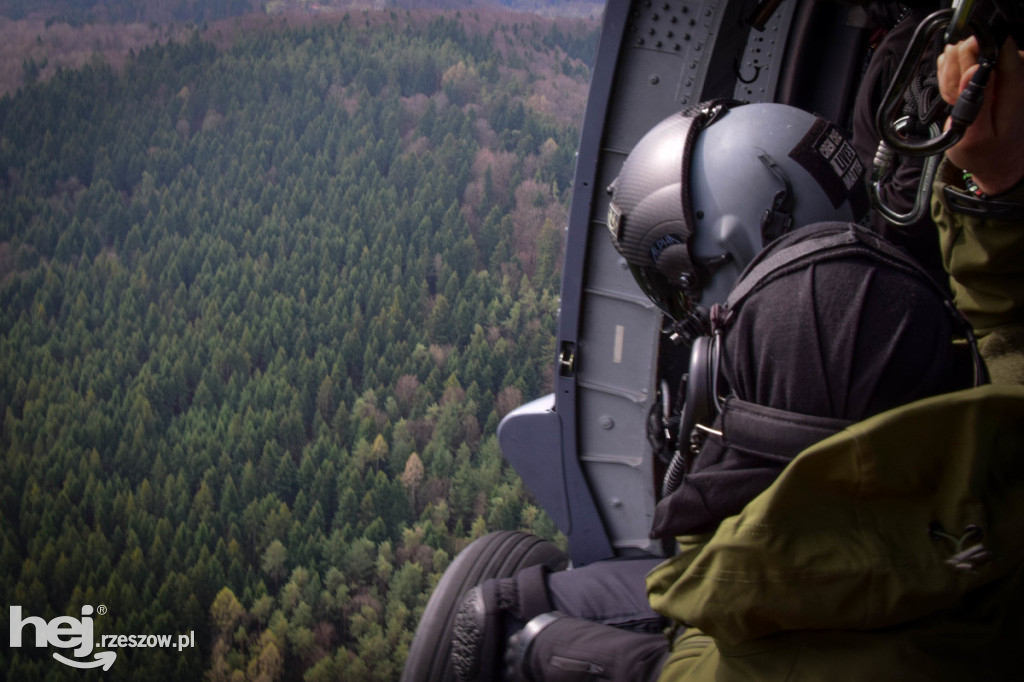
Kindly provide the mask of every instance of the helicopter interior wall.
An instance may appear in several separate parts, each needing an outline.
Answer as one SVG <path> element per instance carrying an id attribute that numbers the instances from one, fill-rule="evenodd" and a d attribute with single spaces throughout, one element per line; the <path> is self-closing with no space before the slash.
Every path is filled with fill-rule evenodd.
<path id="1" fill-rule="evenodd" d="M 578 360 L 571 394 L 559 393 L 557 410 L 572 401 L 575 420 L 576 452 L 616 554 L 639 550 L 661 555 L 663 546 L 648 537 L 654 509 L 655 461 L 647 435 L 647 416 L 657 405 L 658 357 L 662 321 L 660 313 L 642 293 L 607 237 L 606 214 L 609 199 L 603 190 L 615 179 L 627 154 L 641 137 L 662 118 L 698 101 L 722 23 L 741 3 L 676 0 L 658 3 L 634 2 L 622 25 L 605 26 L 622 32 L 614 73 L 593 76 L 613 79 L 599 138 L 595 183 L 597 189 L 586 206 L 573 203 L 570 227 L 566 250 L 583 249 L 586 267 L 576 289 L 563 287 L 563 295 L 579 296 L 579 319 L 563 319 L 560 334 L 576 343 Z"/>
<path id="2" fill-rule="evenodd" d="M 857 91 L 866 62 L 869 31 L 858 18 L 860 13 L 855 7 L 834 0 L 823 2 L 802 2 L 796 12 L 789 35 L 789 46 L 780 69 L 781 76 L 774 101 L 792 105 L 831 120 L 842 129 L 852 130 L 852 117 Z"/>

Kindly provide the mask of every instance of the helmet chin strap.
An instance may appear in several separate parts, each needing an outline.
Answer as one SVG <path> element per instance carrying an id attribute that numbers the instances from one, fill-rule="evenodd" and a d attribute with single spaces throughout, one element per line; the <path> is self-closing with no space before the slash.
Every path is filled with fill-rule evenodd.
<path id="1" fill-rule="evenodd" d="M 681 320 L 672 320 L 670 325 L 666 331 L 671 341 L 677 345 L 691 346 L 696 339 L 706 335 L 711 327 L 707 311 L 700 305 L 693 303 L 686 317 Z"/>

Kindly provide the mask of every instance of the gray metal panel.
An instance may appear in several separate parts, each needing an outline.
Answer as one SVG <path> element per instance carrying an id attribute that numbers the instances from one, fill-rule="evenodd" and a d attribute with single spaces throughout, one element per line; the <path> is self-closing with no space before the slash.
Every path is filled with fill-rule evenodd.
<path id="1" fill-rule="evenodd" d="M 701 90 L 718 24 L 728 2 L 698 2 L 677 0 L 673 2 L 634 2 L 626 30 L 605 130 L 604 149 L 627 153 L 648 130 L 668 115 L 696 102 Z"/>
<path id="2" fill-rule="evenodd" d="M 652 310 L 633 299 L 609 296 L 601 292 L 588 291 L 583 316 L 580 370 L 577 379 L 579 451 L 580 458 L 616 549 L 634 548 L 650 550 L 649 530 L 653 512 L 653 483 L 652 459 L 646 436 L 646 414 L 651 402 L 650 379 L 656 369 L 658 336 L 651 324 Z"/>
<path id="3" fill-rule="evenodd" d="M 572 529 L 571 505 L 569 501 L 563 465 L 561 441 L 562 426 L 558 413 L 554 411 L 554 396 L 550 394 L 514 409 L 500 423 L 497 430 L 499 444 L 506 458 L 542 507 L 548 514 L 561 532 L 568 534 Z"/>
<path id="4" fill-rule="evenodd" d="M 646 435 L 647 416 L 655 403 L 661 314 L 640 291 L 609 241 L 605 219 L 608 201 L 604 188 L 613 180 L 628 152 L 652 126 L 698 98 L 717 26 L 728 2 L 675 1 L 671 2 L 634 2 L 626 25 L 599 154 L 598 183 L 590 204 L 586 245 L 587 263 L 582 290 L 578 331 L 576 390 L 578 456 L 616 553 L 633 548 L 660 555 L 661 544 L 648 538 L 654 507 L 654 456 Z M 580 248 L 576 240 L 566 248 Z"/>
<path id="5" fill-rule="evenodd" d="M 792 22 L 796 9 L 796 2 L 787 2 L 767 21 L 763 31 L 751 33 L 739 63 L 736 86 L 733 95 L 735 99 L 751 102 L 772 102 L 774 97 L 781 73 L 781 66 L 784 60 L 789 28 Z"/>

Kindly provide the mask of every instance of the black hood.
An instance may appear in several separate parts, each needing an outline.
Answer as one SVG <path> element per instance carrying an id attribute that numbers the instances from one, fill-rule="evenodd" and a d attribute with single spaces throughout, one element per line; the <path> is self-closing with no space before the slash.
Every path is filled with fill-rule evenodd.
<path id="1" fill-rule="evenodd" d="M 858 421 L 903 404 L 971 385 L 969 364 L 953 344 L 953 318 L 932 284 L 908 272 L 865 255 L 853 255 L 811 262 L 772 279 L 745 298 L 724 334 L 720 373 L 736 398 L 762 406 L 823 418 Z M 653 538 L 712 531 L 724 517 L 734 515 L 770 484 L 797 452 L 774 446 L 770 429 L 759 447 L 744 450 L 728 445 L 727 437 L 709 436 L 678 489 L 657 504 L 652 534 Z M 713 426 L 721 427 L 721 416 Z"/>

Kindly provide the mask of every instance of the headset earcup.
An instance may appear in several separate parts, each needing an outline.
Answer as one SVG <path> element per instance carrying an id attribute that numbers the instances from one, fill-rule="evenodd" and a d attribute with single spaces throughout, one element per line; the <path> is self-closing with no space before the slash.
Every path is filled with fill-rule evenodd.
<path id="1" fill-rule="evenodd" d="M 687 372 L 685 395 L 680 425 L 680 440 L 689 439 L 690 434 L 698 423 L 706 424 L 712 413 L 714 403 L 713 372 L 715 368 L 712 363 L 713 338 L 706 336 L 702 336 L 695 339 L 691 349 L 689 368 Z"/>

